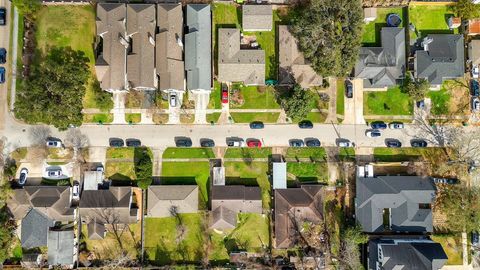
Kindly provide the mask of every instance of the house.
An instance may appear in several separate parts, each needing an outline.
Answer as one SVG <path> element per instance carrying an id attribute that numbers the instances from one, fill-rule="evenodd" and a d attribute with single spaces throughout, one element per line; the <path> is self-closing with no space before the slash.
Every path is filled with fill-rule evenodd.
<path id="1" fill-rule="evenodd" d="M 458 34 L 430 34 L 425 37 L 422 42 L 423 50 L 418 50 L 415 52 L 414 63 L 414 77 L 420 79 L 420 78 L 427 79 L 431 85 L 438 88 L 442 84 L 444 80 L 459 78 L 464 76 L 464 39 L 462 35 Z"/>
<path id="2" fill-rule="evenodd" d="M 279 189 L 286 189 L 287 187 L 287 163 L 283 161 L 278 161 L 280 162 L 272 162 L 272 181 L 273 185 L 272 185 L 274 190 Z"/>
<path id="3" fill-rule="evenodd" d="M 480 19 L 470 19 L 469 21 L 468 19 L 467 33 L 472 36 L 479 35 L 480 33 Z"/>
<path id="4" fill-rule="evenodd" d="M 39 247 L 43 247 L 47 246 L 47 237 L 49 229 L 55 225 L 55 221 L 36 209 L 33 207 L 21 221 L 21 233 L 20 237 L 22 248 L 28 249 L 33 248 Z"/>
<path id="5" fill-rule="evenodd" d="M 262 31 L 272 31 L 273 25 L 273 13 L 271 5 L 256 5 L 246 4 L 242 6 L 242 27 L 243 31 L 249 32 Z"/>
<path id="6" fill-rule="evenodd" d="M 303 185 L 299 188 L 275 189 L 274 194 L 275 205 L 274 212 L 274 217 L 275 247 L 280 249 L 293 247 L 296 241 L 295 236 L 298 229 L 296 226 L 308 222 L 317 223 L 322 221 L 323 201 L 323 187 L 320 185 Z"/>
<path id="7" fill-rule="evenodd" d="M 186 16 L 185 53 L 185 68 L 187 75 L 187 89 L 191 91 L 211 91 L 212 82 L 211 81 L 211 12 L 210 5 L 204 4 L 189 4 L 186 8 Z"/>
<path id="8" fill-rule="evenodd" d="M 424 178 L 416 176 L 378 176 L 373 178 L 356 177 L 356 184 L 355 213 L 357 222 L 361 225 L 363 231 L 371 233 L 394 232 L 411 232 L 420 233 L 433 231 L 432 211 L 431 206 L 435 198 L 435 187 L 430 178 Z"/>
<path id="9" fill-rule="evenodd" d="M 157 4 L 157 23 L 159 31 L 156 35 L 156 70 L 159 82 L 158 88 L 159 90 L 168 92 L 173 90 L 180 91 L 185 91 L 185 67 L 183 59 L 183 13 L 181 4 Z"/>
<path id="10" fill-rule="evenodd" d="M 147 217 L 168 217 L 172 216 L 173 207 L 177 213 L 196 213 L 198 210 L 198 185 L 158 185 L 148 187 L 147 208 Z"/>
<path id="11" fill-rule="evenodd" d="M 97 77 L 100 83 L 101 88 L 107 91 L 122 90 L 127 89 L 126 78 L 126 54 L 129 44 L 126 35 L 126 5 L 118 3 L 98 3 L 97 8 L 96 27 L 98 36 L 100 37 L 102 50 L 96 60 L 95 68 Z"/>
<path id="12" fill-rule="evenodd" d="M 364 22 L 367 24 L 374 21 L 377 17 L 377 8 L 373 7 L 369 7 L 367 8 L 363 8 L 364 18 Z"/>
<path id="13" fill-rule="evenodd" d="M 132 191 L 132 187 L 126 186 L 112 186 L 105 190 L 84 190 L 80 199 L 79 208 L 79 213 L 83 222 L 87 224 L 89 237 L 97 238 L 104 236 L 106 225 L 117 224 L 130 224 L 138 222 L 138 209 L 134 201 L 134 196 Z"/>
<path id="14" fill-rule="evenodd" d="M 237 214 L 242 213 L 262 213 L 262 197 L 260 187 L 248 187 L 239 185 L 221 186 L 211 186 L 211 201 L 212 221 L 210 227 L 214 229 L 222 230 L 235 228 L 237 224 Z"/>
<path id="15" fill-rule="evenodd" d="M 51 266 L 58 266 L 56 265 L 64 266 L 68 266 L 73 267 L 74 261 L 74 250 L 75 246 L 74 241 L 74 233 L 72 228 L 66 230 L 49 230 L 48 235 L 48 264 Z"/>
<path id="16" fill-rule="evenodd" d="M 129 52 L 127 56 L 127 77 L 129 84 L 129 89 L 131 88 L 137 90 L 155 90 L 155 74 L 154 70 L 155 38 L 156 21 L 155 14 L 156 12 L 154 4 L 127 4 L 127 19 L 126 24 L 127 36 L 130 42 Z"/>
<path id="17" fill-rule="evenodd" d="M 471 40 L 469 44 L 468 45 L 468 58 L 471 62 L 473 67 L 478 66 L 479 66 L 480 62 L 480 40 Z"/>
<path id="18" fill-rule="evenodd" d="M 240 38 L 240 30 L 233 28 L 220 28 L 218 31 L 218 80 L 222 82 L 241 82 L 247 85 L 265 85 L 265 53 L 263 50 L 255 49 L 241 49 Z"/>
<path id="19" fill-rule="evenodd" d="M 356 63 L 353 74 L 355 78 L 363 79 L 364 83 L 364 88 L 374 88 L 379 89 L 397 85 L 398 81 L 403 79 L 405 76 L 406 67 L 405 44 L 405 32 L 404 28 L 390 27 L 383 27 L 381 30 L 381 47 L 360 47 L 359 58 Z"/>
<path id="20" fill-rule="evenodd" d="M 316 73 L 305 58 L 303 54 L 299 49 L 297 40 L 290 31 L 290 26 L 284 25 L 278 26 L 279 44 L 279 85 L 291 85 L 298 83 L 303 88 L 308 88 L 322 85 L 322 77 Z"/>
<path id="21" fill-rule="evenodd" d="M 371 240 L 368 244 L 368 261 L 367 265 L 369 270 L 375 270 L 380 269 L 384 270 L 407 269 L 424 269 L 439 270 L 444 266 L 448 258 L 441 245 L 431 240 L 422 238 L 398 238 L 390 237 Z"/>

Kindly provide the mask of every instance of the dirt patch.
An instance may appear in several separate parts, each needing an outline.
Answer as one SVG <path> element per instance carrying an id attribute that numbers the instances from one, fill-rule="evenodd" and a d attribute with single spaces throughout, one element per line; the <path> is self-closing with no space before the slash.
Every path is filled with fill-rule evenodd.
<path id="1" fill-rule="evenodd" d="M 451 96 L 449 104 L 449 112 L 456 115 L 466 115 L 470 113 L 470 98 L 468 82 L 463 79 L 457 79 L 459 80 L 452 81 L 446 84 L 446 88 L 450 91 Z"/>

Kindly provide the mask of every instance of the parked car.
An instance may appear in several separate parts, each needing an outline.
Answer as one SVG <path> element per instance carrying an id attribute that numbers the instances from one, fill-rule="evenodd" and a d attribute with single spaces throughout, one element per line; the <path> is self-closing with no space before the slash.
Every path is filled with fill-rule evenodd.
<path id="1" fill-rule="evenodd" d="M 228 103 L 228 88 L 226 84 L 224 83 L 222 83 L 221 86 L 221 100 L 223 104 Z"/>
<path id="2" fill-rule="evenodd" d="M 140 147 L 142 145 L 140 140 L 136 139 L 126 139 L 126 146 L 129 147 Z"/>
<path id="3" fill-rule="evenodd" d="M 355 145 L 354 143 L 346 139 L 342 139 L 344 140 L 337 140 L 336 144 L 337 144 L 338 147 L 354 147 Z"/>
<path id="4" fill-rule="evenodd" d="M 372 124 L 370 125 L 372 129 L 385 129 L 387 128 L 387 124 L 383 122 L 372 122 L 374 123 L 370 123 Z"/>
<path id="5" fill-rule="evenodd" d="M 472 69 L 471 73 L 473 78 L 476 79 L 480 78 L 479 77 L 479 68 L 478 66 L 474 66 Z"/>
<path id="6" fill-rule="evenodd" d="M 402 129 L 404 128 L 404 124 L 399 122 L 393 122 L 389 124 L 389 128 L 392 129 Z"/>
<path id="7" fill-rule="evenodd" d="M 192 140 L 189 138 L 180 138 L 176 140 L 175 143 L 177 147 L 191 147 L 192 145 Z"/>
<path id="8" fill-rule="evenodd" d="M 3 6 L 1 9 L 0 7 L 0 25 L 6 25 L 6 10 Z"/>
<path id="9" fill-rule="evenodd" d="M 215 146 L 215 142 L 211 139 L 201 139 L 200 142 L 201 147 L 213 147 Z"/>
<path id="10" fill-rule="evenodd" d="M 175 94 L 171 94 L 169 99 L 169 103 L 171 107 L 176 107 L 177 105 L 177 95 Z"/>
<path id="11" fill-rule="evenodd" d="M 476 97 L 480 95 L 480 85 L 478 81 L 476 80 L 472 80 L 470 81 L 471 95 Z"/>
<path id="12" fill-rule="evenodd" d="M 23 186 L 26 183 L 28 175 L 28 169 L 26 168 L 22 168 L 20 172 L 19 178 L 18 180 L 18 184 Z"/>
<path id="13" fill-rule="evenodd" d="M 305 145 L 309 147 L 320 147 L 321 145 L 320 141 L 316 138 L 309 138 L 305 139 Z"/>
<path id="14" fill-rule="evenodd" d="M 472 105 L 471 103 L 472 108 L 472 112 L 479 112 L 480 110 L 480 99 L 478 97 L 474 97 L 473 99 L 472 97 Z"/>
<path id="15" fill-rule="evenodd" d="M 471 234 L 471 244 L 473 247 L 477 247 L 477 249 L 480 245 L 479 237 L 479 233 L 477 231 L 473 231 Z"/>
<path id="16" fill-rule="evenodd" d="M 5 64 L 6 62 L 7 53 L 5 48 L 0 48 L 0 64 Z"/>
<path id="17" fill-rule="evenodd" d="M 299 128 L 304 129 L 312 129 L 313 127 L 313 123 L 311 121 L 307 120 L 302 120 L 304 121 L 299 122 L 299 125 L 298 123 Z"/>
<path id="18" fill-rule="evenodd" d="M 62 174 L 62 170 L 60 169 L 54 169 L 56 170 L 51 170 L 47 171 L 48 178 L 49 177 L 60 177 Z"/>
<path id="19" fill-rule="evenodd" d="M 49 138 L 46 142 L 46 146 L 50 148 L 59 148 L 63 147 L 62 142 L 60 140 L 56 139 Z"/>
<path id="20" fill-rule="evenodd" d="M 353 98 L 353 85 L 351 81 L 349 80 L 345 80 L 345 93 L 347 98 Z"/>
<path id="21" fill-rule="evenodd" d="M 245 146 L 245 142 L 243 140 L 239 139 L 232 139 L 227 141 L 227 146 L 230 147 L 243 147 Z"/>
<path id="22" fill-rule="evenodd" d="M 372 138 L 376 137 L 380 137 L 381 136 L 381 132 L 379 130 L 373 129 L 371 130 L 367 130 L 365 134 L 367 135 L 365 136 Z"/>
<path id="23" fill-rule="evenodd" d="M 260 140 L 256 139 L 250 139 L 248 140 L 247 141 L 247 146 L 253 148 L 261 148 L 262 146 L 262 144 Z"/>
<path id="24" fill-rule="evenodd" d="M 124 146 L 124 142 L 123 139 L 117 138 L 110 138 L 109 143 L 110 147 L 122 147 Z"/>
<path id="25" fill-rule="evenodd" d="M 0 67 L 0 84 L 6 83 L 5 82 L 6 71 L 4 67 Z"/>
<path id="26" fill-rule="evenodd" d="M 250 128 L 253 129 L 263 129 L 264 127 L 264 123 L 259 121 L 254 121 L 256 122 L 251 122 L 250 124 Z"/>
<path id="27" fill-rule="evenodd" d="M 97 169 L 94 169 L 98 172 L 104 172 L 104 167 L 101 165 L 95 168 Z"/>
<path id="28" fill-rule="evenodd" d="M 423 147 L 421 148 L 426 147 L 428 146 L 426 145 L 428 145 L 426 141 L 421 139 L 417 139 L 415 140 L 411 140 L 411 142 L 410 143 L 412 147 L 416 147 L 418 148 Z"/>
<path id="29" fill-rule="evenodd" d="M 417 108 L 422 109 L 426 108 L 425 107 L 425 103 L 424 100 L 419 100 L 421 101 L 417 101 L 416 104 Z"/>
<path id="30" fill-rule="evenodd" d="M 402 146 L 402 144 L 399 140 L 395 139 L 387 139 L 385 143 L 387 147 L 394 148 L 398 148 Z"/>
<path id="31" fill-rule="evenodd" d="M 80 187 L 78 182 L 75 182 L 72 188 L 72 199 L 77 200 L 81 199 L 80 198 Z"/>
<path id="32" fill-rule="evenodd" d="M 290 148 L 291 147 L 302 147 L 304 146 L 304 142 L 302 140 L 298 139 L 293 139 L 289 141 Z"/>

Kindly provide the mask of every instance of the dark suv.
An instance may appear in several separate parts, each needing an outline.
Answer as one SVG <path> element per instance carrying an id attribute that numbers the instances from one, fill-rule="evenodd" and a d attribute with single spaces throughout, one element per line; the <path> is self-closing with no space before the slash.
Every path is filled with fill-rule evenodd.
<path id="1" fill-rule="evenodd" d="M 5 82 L 5 75 L 6 71 L 4 67 L 0 67 L 0 84 L 6 83 Z"/>
<path id="2" fill-rule="evenodd" d="M 386 146 L 392 148 L 398 148 L 402 146 L 401 142 L 399 140 L 395 139 L 390 139 L 386 141 Z"/>
<path id="3" fill-rule="evenodd" d="M 299 128 L 304 129 L 312 129 L 313 127 L 313 123 L 311 121 L 307 120 L 302 120 L 304 121 L 299 122 L 299 125 L 298 123 Z"/>
<path id="4" fill-rule="evenodd" d="M 353 86 L 351 81 L 347 80 L 345 82 L 345 93 L 347 98 L 353 98 Z"/>
<path id="5" fill-rule="evenodd" d="M 180 138 L 175 141 L 177 147 L 191 147 L 192 145 L 192 140 L 189 138 Z"/>
<path id="6" fill-rule="evenodd" d="M 0 48 L 0 64 L 5 64 L 6 62 L 6 54 L 7 56 L 6 49 L 4 48 Z"/>
<path id="7" fill-rule="evenodd" d="M 6 25 L 6 9 L 2 7 L 1 9 L 0 7 L 0 25 Z"/>

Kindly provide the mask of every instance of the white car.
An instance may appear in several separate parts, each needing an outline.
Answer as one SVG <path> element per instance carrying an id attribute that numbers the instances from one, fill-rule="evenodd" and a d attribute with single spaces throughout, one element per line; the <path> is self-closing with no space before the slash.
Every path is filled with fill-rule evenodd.
<path id="1" fill-rule="evenodd" d="M 475 79 L 479 78 L 479 73 L 480 71 L 478 66 L 474 66 L 472 69 L 471 74 L 472 72 L 472 77 Z"/>
<path id="2" fill-rule="evenodd" d="M 402 129 L 404 128 L 404 124 L 399 122 L 393 122 L 389 124 L 389 128 L 392 129 Z"/>
<path id="3" fill-rule="evenodd" d="M 479 112 L 480 110 L 480 99 L 477 97 L 476 97 L 472 99 L 472 111 L 475 112 Z"/>
<path id="4" fill-rule="evenodd" d="M 47 173 L 48 177 L 60 177 L 62 174 L 62 170 L 58 169 L 54 169 L 56 170 L 49 170 Z"/>
<path id="5" fill-rule="evenodd" d="M 170 106 L 172 107 L 176 107 L 177 105 L 177 98 L 176 94 L 171 94 L 170 96 L 169 103 L 170 101 Z"/>
<path id="6" fill-rule="evenodd" d="M 353 142 L 347 141 L 339 141 L 337 144 L 338 147 L 353 147 L 355 146 Z"/>
<path id="7" fill-rule="evenodd" d="M 64 146 L 62 144 L 61 141 L 57 140 L 52 140 L 50 139 L 46 141 L 46 146 L 50 148 L 60 148 Z"/>
<path id="8" fill-rule="evenodd" d="M 226 144 L 230 147 L 243 147 L 245 146 L 245 142 L 242 140 L 234 140 L 230 141 Z"/>
<path id="9" fill-rule="evenodd" d="M 376 137 L 381 137 L 381 132 L 379 130 L 375 130 L 376 129 L 372 130 L 365 131 L 367 132 L 365 133 L 367 137 L 373 138 Z"/>
<path id="10" fill-rule="evenodd" d="M 96 169 L 97 172 L 104 172 L 104 167 L 102 166 L 98 166 Z"/>
<path id="11" fill-rule="evenodd" d="M 75 183 L 72 188 L 72 198 L 75 200 L 79 200 L 80 198 L 80 190 L 79 183 Z"/>
<path id="12" fill-rule="evenodd" d="M 19 178 L 18 180 L 18 184 L 20 185 L 24 185 L 26 183 L 28 175 L 28 169 L 26 168 L 22 168 L 20 172 Z"/>

